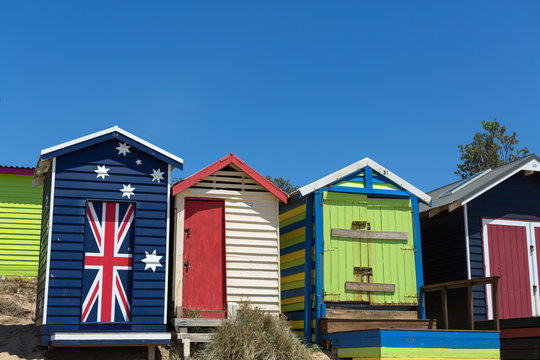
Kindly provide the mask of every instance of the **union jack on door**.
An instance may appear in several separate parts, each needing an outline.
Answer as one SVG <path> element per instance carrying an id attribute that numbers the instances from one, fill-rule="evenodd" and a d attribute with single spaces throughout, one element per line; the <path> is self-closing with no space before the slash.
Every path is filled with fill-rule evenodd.
<path id="1" fill-rule="evenodd" d="M 129 322 L 131 318 L 131 308 L 130 304 L 131 294 L 132 272 L 133 223 L 135 210 L 133 203 L 123 203 L 87 201 L 84 247 L 85 256 L 84 261 L 82 304 L 81 315 L 83 323 L 94 322 L 108 323 L 113 322 Z"/>

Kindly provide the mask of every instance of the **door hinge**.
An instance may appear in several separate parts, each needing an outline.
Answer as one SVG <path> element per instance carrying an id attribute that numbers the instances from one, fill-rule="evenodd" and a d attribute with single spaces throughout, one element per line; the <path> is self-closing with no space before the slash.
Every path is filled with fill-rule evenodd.
<path id="1" fill-rule="evenodd" d="M 324 247 L 323 252 L 327 252 L 339 250 L 338 249 L 337 247 L 327 247 L 329 248 L 325 248 Z"/>

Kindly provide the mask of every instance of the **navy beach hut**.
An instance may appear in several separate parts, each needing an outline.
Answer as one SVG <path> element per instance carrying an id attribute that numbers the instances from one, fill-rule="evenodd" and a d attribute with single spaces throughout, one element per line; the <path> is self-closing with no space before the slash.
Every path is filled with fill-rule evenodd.
<path id="1" fill-rule="evenodd" d="M 42 346 L 91 345 L 156 345 L 170 343 L 170 334 L 166 332 L 170 193 L 170 174 L 173 168 L 182 168 L 183 160 L 115 126 L 111 128 L 46 149 L 42 150 L 34 176 L 34 186 L 43 184 L 43 207 L 36 315 L 36 325 L 40 328 Z"/>

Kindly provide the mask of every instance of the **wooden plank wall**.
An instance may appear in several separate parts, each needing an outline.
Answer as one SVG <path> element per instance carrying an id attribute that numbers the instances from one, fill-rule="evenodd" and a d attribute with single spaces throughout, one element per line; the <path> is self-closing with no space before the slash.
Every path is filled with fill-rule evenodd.
<path id="1" fill-rule="evenodd" d="M 14 275 L 37 276 L 39 256 L 41 215 L 42 187 L 32 188 L 32 175 L 0 174 L 0 275 Z"/>
<path id="2" fill-rule="evenodd" d="M 279 275 L 279 258 L 278 254 L 279 244 L 278 213 L 279 200 L 245 173 L 231 166 L 216 172 L 179 194 L 175 198 L 175 226 L 173 286 L 173 297 L 177 317 L 182 304 L 182 286 L 184 223 L 184 205 L 186 197 L 225 199 L 227 301 L 230 312 L 243 301 L 248 301 L 266 312 L 278 314 L 280 310 Z"/>

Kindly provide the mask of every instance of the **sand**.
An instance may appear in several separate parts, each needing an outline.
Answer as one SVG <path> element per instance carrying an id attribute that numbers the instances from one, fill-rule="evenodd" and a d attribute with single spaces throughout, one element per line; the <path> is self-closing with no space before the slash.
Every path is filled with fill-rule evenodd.
<path id="1" fill-rule="evenodd" d="M 0 279 L 0 360 L 35 359 L 81 360 L 106 359 L 128 360 L 147 359 L 147 347 L 92 347 L 58 348 L 51 349 L 39 346 L 39 338 L 34 324 L 35 315 L 36 279 L 18 278 Z M 156 359 L 171 360 L 179 359 L 168 347 L 158 347 L 156 353 Z M 312 355 L 312 360 L 333 360 L 338 359 L 327 352 L 317 352 Z"/>

